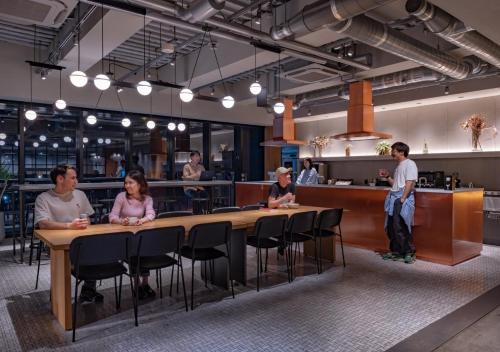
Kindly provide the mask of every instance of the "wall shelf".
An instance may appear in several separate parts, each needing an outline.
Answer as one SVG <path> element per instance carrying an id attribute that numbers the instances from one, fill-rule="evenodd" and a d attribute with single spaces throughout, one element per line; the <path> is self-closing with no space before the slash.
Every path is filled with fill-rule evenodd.
<path id="1" fill-rule="evenodd" d="M 410 154 L 410 159 L 417 160 L 424 160 L 447 159 L 459 159 L 482 158 L 500 158 L 500 151 L 490 151 L 486 152 L 472 152 L 450 153 L 440 153 L 418 154 Z M 366 155 L 364 156 L 353 156 L 347 157 L 343 156 L 335 157 L 312 157 L 313 161 L 335 162 L 336 161 L 383 161 L 392 160 L 391 156 Z M 299 158 L 302 160 L 305 158 Z"/>

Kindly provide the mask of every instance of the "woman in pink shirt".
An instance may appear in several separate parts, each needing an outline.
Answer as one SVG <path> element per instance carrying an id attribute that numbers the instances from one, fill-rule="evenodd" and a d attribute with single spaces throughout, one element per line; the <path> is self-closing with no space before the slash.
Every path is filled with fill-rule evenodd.
<path id="1" fill-rule="evenodd" d="M 109 218 L 110 223 L 126 225 L 139 225 L 154 220 L 156 215 L 153 206 L 153 200 L 148 194 L 148 186 L 144 176 L 140 171 L 132 170 L 125 176 L 124 186 L 127 192 L 121 192 L 116 198 L 111 212 Z M 148 281 L 149 271 L 141 272 L 142 283 L 139 288 L 139 298 L 154 297 L 156 292 L 149 286 Z M 130 218 L 135 218 L 138 220 L 131 224 Z"/>

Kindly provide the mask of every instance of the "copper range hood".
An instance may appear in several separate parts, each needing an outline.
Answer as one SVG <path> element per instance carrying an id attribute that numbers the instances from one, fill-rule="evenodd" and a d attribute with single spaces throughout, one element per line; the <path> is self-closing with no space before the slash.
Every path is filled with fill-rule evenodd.
<path id="1" fill-rule="evenodd" d="M 270 147 L 280 147 L 292 145 L 304 145 L 305 141 L 295 140 L 295 124 L 293 118 L 293 108 L 292 110 L 293 100 L 285 98 L 283 102 L 285 106 L 285 110 L 282 116 L 276 116 L 273 121 L 273 138 L 260 143 L 261 146 Z"/>
<path id="2" fill-rule="evenodd" d="M 374 131 L 374 110 L 372 100 L 372 86 L 370 81 L 360 81 L 349 84 L 349 93 L 350 99 L 347 114 L 347 131 L 348 132 L 332 136 L 332 138 L 339 140 L 354 141 L 363 140 L 384 139 L 388 139 L 392 138 L 392 135 Z"/>

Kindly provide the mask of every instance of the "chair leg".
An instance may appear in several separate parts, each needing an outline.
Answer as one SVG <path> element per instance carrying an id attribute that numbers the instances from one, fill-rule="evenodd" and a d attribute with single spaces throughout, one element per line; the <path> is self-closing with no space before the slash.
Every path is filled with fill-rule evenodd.
<path id="1" fill-rule="evenodd" d="M 264 271 L 267 272 L 268 270 L 267 271 L 268 257 L 268 248 L 266 248 L 266 252 L 265 263 L 265 267 Z"/>
<path id="2" fill-rule="evenodd" d="M 72 326 L 72 342 L 75 342 L 76 334 L 76 330 L 77 310 L 77 303 L 78 291 L 78 287 L 79 283 L 77 278 L 75 284 L 74 298 L 73 307 Z"/>
<path id="3" fill-rule="evenodd" d="M 115 299 L 115 303 L 117 311 L 119 309 L 118 294 L 118 289 L 117 285 L 116 276 L 114 278 L 114 285 Z"/>
<path id="4" fill-rule="evenodd" d="M 172 294 L 173 281 L 174 273 L 174 269 L 175 265 L 172 265 L 171 274 L 170 286 L 169 291 L 169 295 L 171 298 Z M 175 260 L 175 251 L 173 257 Z"/>
<path id="5" fill-rule="evenodd" d="M 261 269 L 260 271 L 261 263 L 261 252 L 260 254 L 261 249 L 260 248 L 256 248 L 258 249 L 257 254 L 257 271 L 256 269 L 257 275 L 257 292 L 259 292 L 260 288 L 260 277 Z"/>
<path id="6" fill-rule="evenodd" d="M 319 263 L 320 273 L 324 272 L 323 271 L 323 266 L 322 253 L 323 255 L 322 246 L 322 237 L 320 237 L 319 246 Z"/>
<path id="7" fill-rule="evenodd" d="M 179 259 L 177 266 L 178 264 L 178 272 L 181 271 L 182 283 L 183 289 L 183 293 L 185 304 L 186 313 L 188 310 L 188 305 L 186 291 L 185 285 L 185 281 L 183 271 L 182 261 L 180 260 Z M 180 259 L 180 255 L 179 253 L 179 257 Z"/>
<path id="8" fill-rule="evenodd" d="M 234 290 L 234 286 L 233 282 L 232 277 L 231 263 L 230 254 L 226 257 L 228 258 L 229 272 L 229 277 L 231 288 L 232 296 L 234 300 L 235 297 Z"/>
<path id="9" fill-rule="evenodd" d="M 35 291 L 38 287 L 39 277 L 41 261 L 41 251 L 44 243 L 40 242 L 38 247 L 37 248 L 37 273 L 36 278 Z"/>
<path id="10" fill-rule="evenodd" d="M 194 310 L 194 265 L 195 261 L 193 259 L 192 261 L 192 266 L 191 287 L 191 310 Z"/>
<path id="11" fill-rule="evenodd" d="M 33 257 L 34 245 L 34 235 L 33 233 L 30 239 L 30 245 L 29 262 L 29 266 L 33 265 L 32 264 Z"/>
<path id="12" fill-rule="evenodd" d="M 207 281 L 207 261 L 204 261 L 204 276 L 205 284 L 205 288 L 208 288 Z"/>
<path id="13" fill-rule="evenodd" d="M 121 305 L 121 301 L 122 287 L 123 279 L 123 275 L 120 275 L 119 284 L 118 302 L 117 310 L 118 309 L 120 309 Z"/>
<path id="14" fill-rule="evenodd" d="M 179 266 L 177 269 L 177 277 L 176 292 L 178 295 L 179 291 Z M 179 251 L 178 256 L 178 261 L 182 262 L 182 257 Z"/>
<path id="15" fill-rule="evenodd" d="M 163 298 L 162 285 L 163 287 L 162 282 L 162 273 L 161 269 L 157 270 L 159 271 L 159 277 L 160 289 L 159 287 L 160 295 L 160 299 L 162 299 Z"/>
<path id="16" fill-rule="evenodd" d="M 346 266 L 345 262 L 344 251 L 343 247 L 342 234 L 340 233 L 339 235 L 341 243 L 341 248 L 342 254 L 343 264 L 344 268 Z"/>
<path id="17" fill-rule="evenodd" d="M 160 288 L 159 279 L 159 273 L 157 268 L 156 271 L 156 285 L 158 290 Z"/>
<path id="18" fill-rule="evenodd" d="M 314 249 L 315 259 L 317 271 L 318 274 L 320 274 L 319 264 L 319 260 L 318 253 L 316 237 L 314 237 Z"/>
<path id="19" fill-rule="evenodd" d="M 258 257 L 259 261 L 260 265 L 259 264 L 259 269 L 262 274 L 263 270 L 262 255 L 262 253 L 261 248 L 259 248 L 258 253 L 259 259 Z"/>

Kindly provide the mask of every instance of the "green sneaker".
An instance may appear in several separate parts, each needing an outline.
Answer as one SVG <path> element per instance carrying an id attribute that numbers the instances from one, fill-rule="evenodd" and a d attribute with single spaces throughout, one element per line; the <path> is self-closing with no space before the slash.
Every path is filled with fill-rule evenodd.
<path id="1" fill-rule="evenodd" d="M 394 255 L 394 253 L 390 252 L 385 253 L 381 254 L 381 256 L 383 260 L 392 260 Z"/>
<path id="2" fill-rule="evenodd" d="M 404 261 L 404 256 L 398 253 L 394 253 L 393 256 L 392 260 L 395 261 Z"/>
<path id="3" fill-rule="evenodd" d="M 404 258 L 404 262 L 407 264 L 413 264 L 415 262 L 416 258 L 415 259 L 415 254 L 406 254 Z"/>

